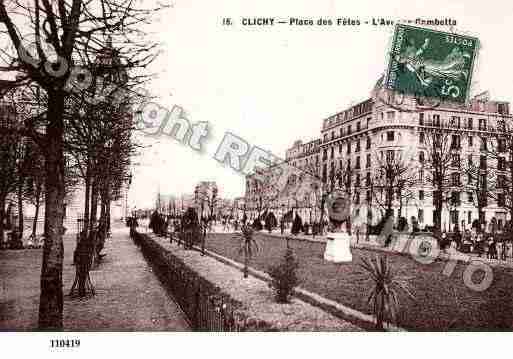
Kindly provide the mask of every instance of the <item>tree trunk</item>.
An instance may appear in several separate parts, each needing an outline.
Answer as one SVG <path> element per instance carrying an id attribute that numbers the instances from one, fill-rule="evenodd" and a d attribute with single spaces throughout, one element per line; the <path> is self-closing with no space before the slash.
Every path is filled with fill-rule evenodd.
<path id="1" fill-rule="evenodd" d="M 3 195 L 1 199 L 0 197 L 0 244 L 3 244 L 4 240 L 4 235 L 5 237 L 4 230 L 4 222 L 6 213 L 5 208 L 6 199 Z"/>
<path id="2" fill-rule="evenodd" d="M 85 186 L 85 202 L 84 206 L 83 223 L 83 230 L 87 236 L 88 233 L 89 227 L 90 198 L 91 182 L 90 166 L 89 159 L 88 159 L 86 171 Z"/>
<path id="3" fill-rule="evenodd" d="M 246 252 L 244 258 L 244 273 L 243 277 L 246 278 L 248 278 L 248 274 L 249 260 L 248 250 L 246 247 Z"/>
<path id="4" fill-rule="evenodd" d="M 64 205 L 65 192 L 63 142 L 63 132 L 64 94 L 60 92 L 49 91 L 47 118 L 49 122 L 46 128 L 45 169 L 46 174 L 45 193 L 46 210 L 45 215 L 45 223 L 46 227 L 41 276 L 41 288 L 39 312 L 39 330 L 62 330 L 63 326 L 62 318 L 63 302 L 62 279 L 63 257 L 63 243 L 62 239 L 63 229 Z"/>
<path id="5" fill-rule="evenodd" d="M 19 239 L 23 238 L 24 227 L 23 208 L 23 191 L 22 193 L 23 187 L 23 183 L 19 183 L 18 185 L 17 192 L 17 196 L 18 216 L 18 225 Z"/>
<path id="6" fill-rule="evenodd" d="M 320 215 L 319 232 L 319 233 L 321 237 L 324 233 L 324 214 L 325 200 L 325 196 L 323 195 L 321 199 L 321 203 L 320 210 L 321 211 Z"/>
<path id="7" fill-rule="evenodd" d="M 35 213 L 33 223 L 31 236 L 35 239 L 35 237 L 37 233 L 37 223 L 39 214 L 40 202 L 41 189 L 41 185 L 37 184 L 36 194 Z"/>
<path id="8" fill-rule="evenodd" d="M 107 201 L 106 206 L 106 229 L 107 233 L 110 232 L 111 226 L 111 201 L 110 197 Z"/>
<path id="9" fill-rule="evenodd" d="M 96 225 L 98 210 L 98 198 L 99 190 L 97 181 L 93 179 L 93 183 L 91 187 L 91 214 L 89 220 L 90 231 L 89 232 L 90 243 L 92 243 L 91 249 L 92 251 L 91 256 L 92 254 L 92 263 L 96 262 L 96 232 Z"/>

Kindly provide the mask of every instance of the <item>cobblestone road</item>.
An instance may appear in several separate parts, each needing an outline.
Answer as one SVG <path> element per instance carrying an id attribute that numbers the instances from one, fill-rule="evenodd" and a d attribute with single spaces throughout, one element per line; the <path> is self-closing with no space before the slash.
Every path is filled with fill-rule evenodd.
<path id="1" fill-rule="evenodd" d="M 96 296 L 85 300 L 73 299 L 65 296 L 64 308 L 64 326 L 66 331 L 182 331 L 190 329 L 178 306 L 168 295 L 138 249 L 128 237 L 127 227 L 116 226 L 113 230 L 112 238 L 107 241 L 104 252 L 106 255 L 97 269 L 91 272 L 91 278 L 96 290 Z M 34 330 L 37 326 L 37 321 L 39 298 L 39 279 L 42 259 L 40 250 L 24 250 L 20 251 L 0 251 L 0 330 Z M 74 279 L 75 269 L 72 263 L 72 256 L 75 245 L 74 234 L 65 236 L 65 255 L 63 277 L 65 295 L 69 292 Z"/>

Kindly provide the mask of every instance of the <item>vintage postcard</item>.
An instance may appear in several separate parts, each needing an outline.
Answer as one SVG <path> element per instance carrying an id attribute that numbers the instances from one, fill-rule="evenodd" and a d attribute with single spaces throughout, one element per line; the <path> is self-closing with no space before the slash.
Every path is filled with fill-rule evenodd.
<path id="1" fill-rule="evenodd" d="M 177 355 L 331 356 L 337 347 L 352 355 L 408 355 L 426 340 L 450 355 L 491 355 L 502 347 L 487 332 L 513 332 L 513 116 L 510 110 L 513 92 L 508 38 L 513 20 L 513 5 L 507 2 L 431 1 L 346 2 L 335 0 L 304 1 L 106 0 L 0 1 L 0 349 L 8 358 L 25 351 L 54 353 L 144 356 L 149 347 Z M 447 336 L 447 332 L 481 332 L 478 338 Z M 405 337 L 398 332 L 432 332 L 428 337 Z M 208 335 L 204 332 L 251 334 Z M 369 338 L 383 345 L 368 345 Z"/>

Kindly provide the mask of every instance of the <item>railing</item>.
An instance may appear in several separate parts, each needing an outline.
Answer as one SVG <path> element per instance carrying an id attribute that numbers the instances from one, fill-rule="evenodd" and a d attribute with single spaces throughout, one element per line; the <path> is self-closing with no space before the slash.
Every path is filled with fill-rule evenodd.
<path id="1" fill-rule="evenodd" d="M 156 274 L 176 301 L 188 319 L 191 326 L 194 330 L 203 331 L 244 331 L 249 327 L 247 319 L 235 311 L 239 305 L 234 300 L 219 291 L 215 286 L 198 275 L 190 269 L 180 260 L 172 255 L 151 239 L 137 232 L 134 240 L 141 248 L 143 254 L 154 269 Z"/>

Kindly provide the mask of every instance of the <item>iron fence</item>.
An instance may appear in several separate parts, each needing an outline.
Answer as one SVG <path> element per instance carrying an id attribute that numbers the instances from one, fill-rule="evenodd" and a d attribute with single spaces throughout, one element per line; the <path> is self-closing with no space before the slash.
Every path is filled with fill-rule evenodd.
<path id="1" fill-rule="evenodd" d="M 249 329 L 250 323 L 244 316 L 237 312 L 239 304 L 223 293 L 212 284 L 187 267 L 182 261 L 174 256 L 150 238 L 137 232 L 134 239 L 135 243 L 140 246 L 143 254 L 151 265 L 154 271 L 186 315 L 192 328 L 198 331 L 244 331 Z"/>

